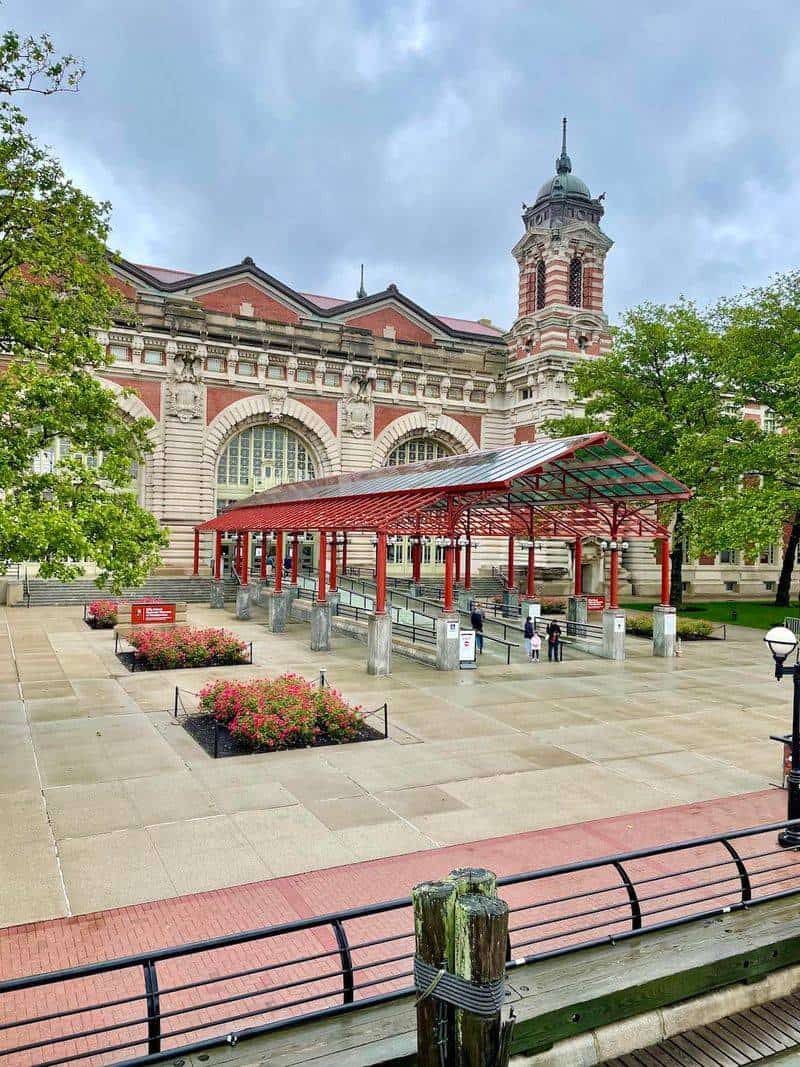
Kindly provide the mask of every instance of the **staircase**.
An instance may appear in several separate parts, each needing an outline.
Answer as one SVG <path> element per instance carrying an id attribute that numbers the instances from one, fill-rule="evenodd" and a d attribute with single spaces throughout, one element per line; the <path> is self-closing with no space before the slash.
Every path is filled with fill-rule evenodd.
<path id="1" fill-rule="evenodd" d="M 147 579 L 142 586 L 132 589 L 126 589 L 123 593 L 116 595 L 100 589 L 91 579 L 80 579 L 66 584 L 55 580 L 29 579 L 30 606 L 80 605 L 98 599 L 136 599 L 144 597 L 159 598 L 169 602 L 208 603 L 210 598 L 211 578 L 171 577 L 160 577 Z M 222 582 L 225 599 L 234 599 L 236 595 L 236 581 L 228 577 Z"/>

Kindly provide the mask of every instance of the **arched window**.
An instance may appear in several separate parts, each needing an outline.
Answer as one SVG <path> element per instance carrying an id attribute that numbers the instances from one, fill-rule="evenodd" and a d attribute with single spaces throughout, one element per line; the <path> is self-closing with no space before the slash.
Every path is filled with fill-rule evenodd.
<path id="1" fill-rule="evenodd" d="M 537 264 L 536 273 L 536 309 L 542 309 L 545 305 L 545 295 L 546 273 L 546 268 L 544 260 L 540 259 Z"/>
<path id="2" fill-rule="evenodd" d="M 253 426 L 242 431 L 230 440 L 219 457 L 217 473 L 217 487 L 218 507 L 275 485 L 311 479 L 316 476 L 314 462 L 302 440 L 293 432 L 282 427 L 267 424 Z"/>
<path id="3" fill-rule="evenodd" d="M 583 269 L 581 260 L 577 257 L 573 257 L 570 263 L 569 272 L 569 304 L 578 307 L 582 306 Z"/>
<path id="4" fill-rule="evenodd" d="M 447 448 L 435 439 L 421 437 L 407 440 L 396 447 L 389 455 L 387 459 L 387 465 L 392 466 L 420 462 L 440 458 L 451 454 Z"/>

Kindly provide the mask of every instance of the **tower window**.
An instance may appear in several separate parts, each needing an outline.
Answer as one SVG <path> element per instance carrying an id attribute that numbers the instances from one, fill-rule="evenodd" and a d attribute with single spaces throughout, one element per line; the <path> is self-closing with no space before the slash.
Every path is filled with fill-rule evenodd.
<path id="1" fill-rule="evenodd" d="M 569 275 L 569 304 L 578 307 L 582 306 L 582 290 L 583 276 L 582 262 L 578 257 L 574 257 L 570 262 Z"/>
<path id="2" fill-rule="evenodd" d="M 545 304 L 545 293 L 546 271 L 544 260 L 540 259 L 537 264 L 536 273 L 536 310 L 543 308 Z"/>

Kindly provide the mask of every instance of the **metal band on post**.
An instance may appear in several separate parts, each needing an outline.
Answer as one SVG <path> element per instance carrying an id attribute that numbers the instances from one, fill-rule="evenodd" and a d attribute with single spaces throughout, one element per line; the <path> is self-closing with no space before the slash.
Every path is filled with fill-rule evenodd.
<path id="1" fill-rule="evenodd" d="M 462 1009 L 476 1015 L 491 1016 L 501 1010 L 505 1002 L 505 980 L 501 979 L 487 984 L 474 983 L 442 969 L 438 969 L 416 956 L 414 962 L 414 981 L 416 990 L 421 994 L 420 1000 L 430 996 L 454 1007 Z"/>

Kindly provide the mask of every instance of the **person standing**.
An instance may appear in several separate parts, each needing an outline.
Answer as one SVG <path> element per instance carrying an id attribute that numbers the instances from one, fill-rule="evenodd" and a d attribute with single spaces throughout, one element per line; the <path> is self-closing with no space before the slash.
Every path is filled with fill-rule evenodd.
<path id="1" fill-rule="evenodd" d="M 532 661 L 532 641 L 535 631 L 534 623 L 532 619 L 529 615 L 525 620 L 524 627 L 524 639 L 526 652 L 528 661 Z"/>
<path id="2" fill-rule="evenodd" d="M 533 662 L 539 662 L 540 658 L 541 638 L 534 628 L 534 631 L 531 640 L 531 657 Z"/>
<path id="3" fill-rule="evenodd" d="M 484 617 L 482 612 L 480 612 L 476 604 L 474 604 L 470 615 L 471 625 L 475 633 L 476 645 L 476 650 L 482 654 L 484 637 L 483 632 L 483 625 Z"/>
<path id="4" fill-rule="evenodd" d="M 561 635 L 562 631 L 558 623 L 554 619 L 547 625 L 548 651 L 548 661 L 559 661 L 559 648 Z"/>

